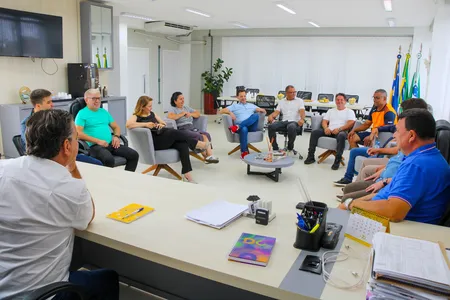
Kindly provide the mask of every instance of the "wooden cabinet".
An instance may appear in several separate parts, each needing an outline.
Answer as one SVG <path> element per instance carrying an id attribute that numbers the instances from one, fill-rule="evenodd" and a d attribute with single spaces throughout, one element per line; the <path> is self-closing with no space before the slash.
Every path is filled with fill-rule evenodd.
<path id="1" fill-rule="evenodd" d="M 82 52 L 82 63 L 95 63 L 99 69 L 113 69 L 113 28 L 112 23 L 113 7 L 97 3 L 89 2 L 80 2 L 80 17 Z"/>

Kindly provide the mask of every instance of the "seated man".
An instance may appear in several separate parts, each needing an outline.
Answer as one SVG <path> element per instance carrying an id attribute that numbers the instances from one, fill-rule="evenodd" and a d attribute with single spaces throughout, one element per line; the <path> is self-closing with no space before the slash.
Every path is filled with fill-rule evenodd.
<path id="1" fill-rule="evenodd" d="M 0 161 L 0 300 L 7 297 L 20 298 L 20 294 L 28 292 L 56 282 L 67 281 L 84 287 L 91 297 L 98 299 L 119 299 L 119 286 L 117 273 L 109 270 L 85 271 L 69 272 L 69 266 L 71 262 L 74 242 L 74 229 L 85 230 L 92 221 L 95 214 L 94 203 L 74 160 L 78 151 L 77 133 L 71 114 L 62 110 L 47 110 L 37 112 L 29 118 L 26 132 L 27 156 Z M 74 299 L 63 294 L 58 294 L 53 300 Z"/>
<path id="2" fill-rule="evenodd" d="M 314 154 L 320 137 L 326 136 L 333 137 L 337 139 L 336 157 L 331 169 L 336 170 L 338 169 L 341 161 L 343 152 L 345 148 L 345 142 L 347 138 L 347 131 L 352 129 L 355 123 L 356 119 L 354 111 L 346 107 L 346 98 L 344 93 L 338 93 L 335 98 L 336 108 L 328 110 L 322 120 L 321 129 L 316 129 L 311 133 L 308 152 L 308 156 L 304 163 L 307 164 L 311 164 L 315 162 Z"/>
<path id="3" fill-rule="evenodd" d="M 380 145 L 384 148 L 375 148 L 359 147 L 355 148 L 350 151 L 349 159 L 346 171 L 344 177 L 339 180 L 334 182 L 334 185 L 339 186 L 345 186 L 353 181 L 353 178 L 355 174 L 355 169 L 356 157 L 360 156 L 367 157 L 374 157 L 381 155 L 397 155 L 398 151 L 398 147 L 390 147 L 386 148 L 386 145 Z M 412 98 L 402 102 L 400 106 L 403 111 L 414 108 L 420 108 L 427 109 L 427 103 L 423 99 L 419 98 Z M 373 129 L 373 133 L 377 136 L 379 131 L 382 132 L 395 132 L 396 125 L 392 124 L 391 125 L 381 126 L 383 127 Z"/>
<path id="4" fill-rule="evenodd" d="M 247 103 L 246 98 L 246 90 L 237 90 L 237 98 L 239 101 L 239 103 L 235 103 L 225 108 L 220 111 L 221 114 L 226 114 L 230 115 L 235 125 L 230 126 L 229 130 L 233 133 L 239 133 L 240 141 L 241 158 L 243 159 L 245 156 L 249 154 L 248 147 L 248 132 L 253 132 L 257 131 L 259 116 L 257 113 L 258 112 L 266 113 L 265 109 L 260 108 L 253 104 Z"/>
<path id="5" fill-rule="evenodd" d="M 348 137 L 350 145 L 350 149 L 358 147 L 358 143 L 365 144 L 363 145 L 367 147 L 372 145 L 375 139 L 376 135 L 375 129 L 381 126 L 391 125 L 395 125 L 397 122 L 397 116 L 395 111 L 391 105 L 387 101 L 387 93 L 384 89 L 380 89 L 375 91 L 373 98 L 374 100 L 374 105 L 369 114 L 369 118 L 365 123 L 354 129 L 349 133 Z M 371 127 L 372 125 L 372 132 L 367 132 L 366 130 Z"/>
<path id="6" fill-rule="evenodd" d="M 84 98 L 87 106 L 80 110 L 75 118 L 75 122 L 78 133 L 80 139 L 86 141 L 90 147 L 89 152 L 91 156 L 100 160 L 107 167 L 114 167 L 114 159 L 113 155 L 124 157 L 127 162 L 124 170 L 135 172 L 137 166 L 139 156 L 136 151 L 126 146 L 120 144 L 120 128 L 109 113 L 109 112 L 100 107 L 101 103 L 101 99 L 100 92 L 96 89 L 90 89 L 85 92 Z M 111 133 L 110 126 L 113 130 L 114 138 Z"/>
<path id="7" fill-rule="evenodd" d="M 53 104 L 50 91 L 43 89 L 36 89 L 31 93 L 30 98 L 31 102 L 33 106 L 33 109 L 30 115 L 22 120 L 21 125 L 21 136 L 23 148 L 26 149 L 25 135 L 26 127 L 26 123 L 29 118 L 35 113 L 42 110 L 53 109 Z M 90 163 L 92 164 L 103 165 L 100 161 L 96 159 L 83 154 L 78 154 L 76 160 L 82 162 Z"/>
<path id="8" fill-rule="evenodd" d="M 350 198 L 340 205 L 341 209 L 350 209 L 357 207 L 387 217 L 395 223 L 405 219 L 424 223 L 437 224 L 445 211 L 450 199 L 450 168 L 440 152 L 436 147 L 435 138 L 436 126 L 435 121 L 431 113 L 424 109 L 411 109 L 402 113 L 399 117 L 399 121 L 394 137 L 400 150 L 404 153 L 405 157 L 397 172 L 390 183 L 374 196 L 370 195 L 357 199 Z"/>
<path id="9" fill-rule="evenodd" d="M 276 132 L 279 130 L 287 130 L 288 136 L 288 146 L 286 150 L 289 154 L 294 148 L 294 144 L 297 134 L 297 130 L 301 128 L 305 122 L 305 107 L 302 99 L 296 98 L 296 91 L 293 85 L 288 85 L 285 89 L 286 97 L 279 102 L 275 110 L 268 118 L 268 122 L 273 124 L 268 125 L 268 131 L 269 139 L 272 144 L 273 150 L 279 150 L 276 138 Z M 282 120 L 274 123 L 274 120 L 282 113 Z"/>

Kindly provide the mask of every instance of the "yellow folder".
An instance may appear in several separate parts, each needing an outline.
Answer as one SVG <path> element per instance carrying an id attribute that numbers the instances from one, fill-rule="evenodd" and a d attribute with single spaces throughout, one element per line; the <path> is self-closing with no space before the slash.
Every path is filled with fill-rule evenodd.
<path id="1" fill-rule="evenodd" d="M 134 203 L 133 203 L 124 207 L 117 211 L 107 215 L 107 217 L 127 224 L 132 222 L 136 220 L 149 213 L 154 211 L 154 208 Z"/>

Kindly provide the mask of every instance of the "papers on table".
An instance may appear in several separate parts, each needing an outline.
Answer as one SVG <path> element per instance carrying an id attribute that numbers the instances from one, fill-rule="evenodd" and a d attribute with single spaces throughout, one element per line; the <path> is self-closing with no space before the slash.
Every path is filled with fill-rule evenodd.
<path id="1" fill-rule="evenodd" d="M 221 200 L 216 201 L 202 207 L 188 212 L 185 217 L 189 220 L 218 229 L 220 229 L 226 226 L 238 218 L 248 209 L 248 205 L 241 205 L 228 202 Z"/>
<path id="2" fill-rule="evenodd" d="M 392 293 L 392 299 L 442 299 L 434 293 L 450 295 L 450 272 L 443 251 L 438 243 L 392 235 L 383 233 L 376 233 L 373 240 L 373 263 L 372 270 L 373 278 L 369 283 L 368 290 L 372 289 L 372 292 L 379 296 Z"/>

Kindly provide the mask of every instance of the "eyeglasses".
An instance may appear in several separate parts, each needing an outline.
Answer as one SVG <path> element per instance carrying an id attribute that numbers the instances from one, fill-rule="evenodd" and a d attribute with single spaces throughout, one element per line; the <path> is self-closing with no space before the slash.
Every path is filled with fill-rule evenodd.
<path id="1" fill-rule="evenodd" d="M 377 99 L 382 99 L 382 97 L 381 96 L 377 96 L 377 97 L 373 96 L 372 98 L 375 99 L 379 100 Z"/>
<path id="2" fill-rule="evenodd" d="M 92 99 L 94 101 L 101 101 L 102 98 L 100 97 L 88 97 L 88 99 Z"/>

